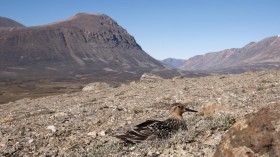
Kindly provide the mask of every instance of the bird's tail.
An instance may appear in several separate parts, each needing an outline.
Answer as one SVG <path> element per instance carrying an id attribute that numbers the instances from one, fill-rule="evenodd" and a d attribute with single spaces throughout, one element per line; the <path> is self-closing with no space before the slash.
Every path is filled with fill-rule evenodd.
<path id="1" fill-rule="evenodd" d="M 146 140 L 147 138 L 147 136 L 143 135 L 138 132 L 134 131 L 136 130 L 132 130 L 130 131 L 129 131 L 125 134 L 118 135 L 114 135 L 114 137 L 118 138 L 124 141 L 124 142 L 133 144 L 140 143 L 142 141 Z"/>

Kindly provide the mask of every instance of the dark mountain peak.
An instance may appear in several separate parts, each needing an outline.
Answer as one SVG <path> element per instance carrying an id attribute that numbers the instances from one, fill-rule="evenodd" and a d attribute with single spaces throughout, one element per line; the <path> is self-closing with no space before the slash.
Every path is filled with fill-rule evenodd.
<path id="1" fill-rule="evenodd" d="M 111 24 L 116 24 L 116 23 L 113 19 L 108 16 L 104 14 L 94 14 L 82 13 L 78 13 L 64 20 L 59 21 L 54 23 L 50 23 L 49 25 L 58 24 L 73 24 L 77 25 L 78 24 L 83 25 L 81 24 L 88 25 L 103 25 L 109 23 L 111 27 L 113 25 Z"/>
<path id="2" fill-rule="evenodd" d="M 130 36 L 125 29 L 118 25 L 117 22 L 108 16 L 104 14 L 93 14 L 83 13 L 79 13 L 75 15 L 68 18 L 67 19 L 52 23 L 43 26 L 39 26 L 40 28 L 42 27 L 54 29 L 59 29 L 70 30 L 68 29 L 75 30 L 73 29 L 82 31 L 85 35 L 86 36 L 93 36 L 96 34 L 104 34 L 105 32 L 110 34 L 113 36 L 120 33 L 124 35 Z"/>
<path id="3" fill-rule="evenodd" d="M 18 29 L 3 32 L 0 37 L 0 67 L 7 72 L 29 76 L 45 75 L 50 76 L 56 75 L 59 76 L 73 76 L 73 74 L 95 76 L 92 78 L 101 78 L 105 76 L 113 75 L 125 78 L 129 75 L 133 77 L 139 76 L 144 72 L 148 72 L 155 68 L 158 69 L 164 68 L 162 64 L 144 52 L 134 39 L 125 29 L 120 26 L 112 19 L 106 15 L 102 14 L 93 14 L 79 13 L 67 19 L 41 26 Z M 24 70 L 15 72 L 13 67 L 19 67 Z"/>
<path id="4" fill-rule="evenodd" d="M 248 44 L 243 47 L 245 48 L 250 48 L 257 42 L 252 42 L 248 43 Z"/>
<path id="5" fill-rule="evenodd" d="M 4 17 L 1 17 L 0 15 L 0 27 L 26 27 L 24 25 L 20 24 L 20 23 L 8 18 Z"/>
<path id="6" fill-rule="evenodd" d="M 85 22 L 98 20 L 98 21 L 102 22 L 102 20 L 107 19 L 107 20 L 109 19 L 113 21 L 114 20 L 105 14 L 101 14 L 97 13 L 98 14 L 81 13 L 78 13 L 76 14 L 73 16 L 72 16 L 65 20 L 66 21 L 83 21 Z"/>
<path id="7" fill-rule="evenodd" d="M 96 17 L 104 16 L 109 17 L 105 14 L 101 13 L 78 13 L 73 16 L 75 17 L 81 17 L 88 16 L 86 17 L 91 16 L 98 16 Z"/>

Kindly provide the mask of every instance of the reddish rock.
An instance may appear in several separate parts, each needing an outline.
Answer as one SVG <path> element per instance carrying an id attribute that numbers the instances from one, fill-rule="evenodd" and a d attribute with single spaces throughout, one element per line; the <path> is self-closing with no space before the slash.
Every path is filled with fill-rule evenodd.
<path id="1" fill-rule="evenodd" d="M 280 156 L 280 105 L 275 105 L 260 109 L 258 112 L 245 116 L 245 118 L 239 121 L 231 127 L 231 128 L 224 136 L 217 150 L 216 151 L 214 156 L 222 156 L 235 157 L 246 156 L 250 157 L 259 156 Z"/>

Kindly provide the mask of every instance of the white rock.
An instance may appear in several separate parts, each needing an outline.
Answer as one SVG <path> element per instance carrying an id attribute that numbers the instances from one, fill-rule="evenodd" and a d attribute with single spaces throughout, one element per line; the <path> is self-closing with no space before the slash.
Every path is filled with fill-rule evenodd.
<path id="1" fill-rule="evenodd" d="M 53 131 L 51 132 L 56 132 L 56 127 L 53 125 L 49 125 L 47 128 L 47 129 Z"/>
<path id="2" fill-rule="evenodd" d="M 31 139 L 27 142 L 30 144 L 35 140 Z"/>
<path id="3" fill-rule="evenodd" d="M 69 115 L 65 112 L 57 112 L 59 113 L 55 113 L 54 116 L 57 117 L 65 116 Z"/>
<path id="4" fill-rule="evenodd" d="M 104 90 L 111 87 L 110 86 L 110 85 L 106 83 L 100 82 L 93 82 L 95 83 L 91 83 L 85 86 L 82 90 L 83 91 L 91 91 Z"/>
<path id="5" fill-rule="evenodd" d="M 132 151 L 136 149 L 136 147 L 134 146 L 132 147 L 130 147 L 129 150 Z"/>
<path id="6" fill-rule="evenodd" d="M 145 73 L 141 76 L 140 81 L 143 82 L 154 82 L 163 80 L 163 78 L 154 74 L 149 73 Z"/>
<path id="7" fill-rule="evenodd" d="M 105 136 L 106 134 L 104 130 L 100 132 L 99 135 L 101 136 Z"/>

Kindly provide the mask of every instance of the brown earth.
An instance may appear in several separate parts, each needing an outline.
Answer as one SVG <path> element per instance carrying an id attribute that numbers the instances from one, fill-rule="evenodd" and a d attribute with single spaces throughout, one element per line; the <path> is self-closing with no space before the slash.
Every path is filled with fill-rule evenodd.
<path id="1" fill-rule="evenodd" d="M 25 98 L 35 98 L 53 95 L 57 95 L 59 94 L 75 92 L 80 91 L 85 84 L 84 83 L 64 82 L 43 82 L 30 81 L 26 82 L 9 82 L 11 83 L 4 82 L 0 83 L 0 104 L 7 103 L 13 101 L 14 101 Z"/>

